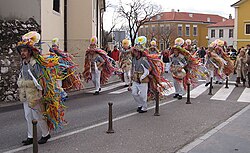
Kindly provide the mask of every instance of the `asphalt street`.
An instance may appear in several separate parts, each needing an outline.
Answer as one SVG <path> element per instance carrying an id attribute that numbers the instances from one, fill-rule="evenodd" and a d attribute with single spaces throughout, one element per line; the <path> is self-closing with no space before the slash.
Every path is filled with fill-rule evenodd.
<path id="1" fill-rule="evenodd" d="M 208 95 L 208 89 L 204 87 L 204 82 L 200 81 L 198 86 L 193 89 L 204 90 L 204 92 L 196 93 L 191 93 L 191 95 L 199 95 L 191 99 L 192 105 L 186 105 L 186 98 L 179 100 L 173 100 L 171 92 L 166 95 L 164 99 L 161 100 L 160 113 L 161 116 L 153 116 L 154 112 L 153 108 L 144 114 L 140 114 L 136 113 L 136 105 L 130 92 L 125 89 L 122 83 L 118 82 L 104 86 L 100 95 L 96 96 L 92 95 L 93 91 L 90 89 L 70 94 L 69 100 L 66 103 L 67 106 L 66 119 L 68 123 L 64 128 L 52 132 L 52 138 L 47 144 L 39 145 L 39 152 L 86 152 L 103 153 L 110 152 L 114 153 L 137 152 L 147 152 L 151 153 L 166 152 L 175 152 L 207 132 L 225 121 L 236 113 L 246 107 L 250 103 L 238 101 L 247 88 L 240 87 L 231 89 L 229 93 L 223 93 L 225 88 L 221 85 L 214 85 L 213 91 L 213 95 Z M 22 147 L 21 141 L 26 138 L 26 124 L 23 111 L 21 105 L 5 107 L 0 109 L 0 118 L 1 128 L 0 133 L 1 137 L 0 142 L 0 152 L 10 151 L 25 152 L 32 152 L 32 146 Z M 108 107 L 107 102 L 113 102 L 113 115 L 116 120 L 114 123 L 115 134 L 106 134 L 107 127 Z M 154 106 L 154 102 L 150 101 L 149 107 Z M 228 96 L 223 100 L 224 95 Z"/>

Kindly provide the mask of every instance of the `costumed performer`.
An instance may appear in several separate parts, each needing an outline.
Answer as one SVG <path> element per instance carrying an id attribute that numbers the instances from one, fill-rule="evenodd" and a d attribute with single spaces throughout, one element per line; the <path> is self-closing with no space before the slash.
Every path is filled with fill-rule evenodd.
<path id="1" fill-rule="evenodd" d="M 92 36 L 90 39 L 90 45 L 87 50 L 86 52 L 84 66 L 83 76 L 86 82 L 92 80 L 93 83 L 95 87 L 95 91 L 94 95 L 98 95 L 101 90 L 101 84 L 105 84 L 113 73 L 116 72 L 117 68 L 113 67 L 111 62 L 105 51 L 98 48 L 97 47 L 97 38 L 96 36 Z"/>
<path id="2" fill-rule="evenodd" d="M 223 77 L 223 72 L 222 72 L 224 67 L 224 63 L 222 58 L 216 54 L 213 50 L 214 50 L 214 46 L 216 45 L 213 41 L 209 46 L 207 52 L 205 56 L 205 64 L 204 64 L 206 67 L 208 71 L 209 77 L 207 77 L 205 86 L 207 86 L 212 82 L 210 82 L 212 77 L 212 80 L 216 75 L 218 79 Z"/>
<path id="3" fill-rule="evenodd" d="M 130 47 L 131 43 L 130 40 L 126 39 L 125 38 L 122 42 L 122 50 L 120 52 L 120 62 L 119 60 L 120 68 L 121 68 L 123 72 L 123 76 L 125 84 L 124 88 L 125 87 L 129 87 L 129 86 L 131 83 L 131 75 L 132 59 L 131 49 Z"/>
<path id="4" fill-rule="evenodd" d="M 70 89 L 74 89 L 79 90 L 83 88 L 83 85 L 79 77 L 76 73 L 76 71 L 78 67 L 78 65 L 73 62 L 73 57 L 74 56 L 69 53 L 60 49 L 59 46 L 59 40 L 58 38 L 54 38 L 53 40 L 52 38 L 52 49 L 51 47 L 50 51 L 56 54 L 59 58 L 59 64 L 60 74 L 60 78 L 56 79 L 58 80 L 57 82 L 59 87 L 63 92 L 64 90 L 69 91 Z"/>
<path id="5" fill-rule="evenodd" d="M 153 40 L 150 42 L 149 53 L 150 54 L 159 54 L 159 50 L 157 48 L 157 44 L 155 40 Z"/>
<path id="6" fill-rule="evenodd" d="M 187 64 L 187 62 L 185 58 L 180 52 L 181 52 L 177 46 L 172 47 L 173 53 L 174 54 L 170 55 L 170 70 L 172 74 L 174 85 L 175 90 L 175 94 L 173 98 L 175 98 L 182 99 L 182 95 L 185 93 L 183 87 L 183 80 L 186 75 L 186 72 L 184 68 Z M 175 40 L 175 44 L 181 47 L 184 43 L 184 40 L 182 38 L 178 38 Z"/>
<path id="7" fill-rule="evenodd" d="M 132 65 L 132 81 L 133 79 L 132 88 L 132 94 L 134 98 L 138 105 L 137 112 L 142 113 L 148 112 L 147 111 L 147 101 L 151 96 L 157 92 L 161 93 L 168 89 L 172 85 L 167 80 L 162 77 L 162 73 L 164 68 L 164 66 L 162 62 L 158 57 L 158 55 L 154 54 L 148 54 L 148 52 L 146 48 L 145 47 L 147 40 L 145 36 L 141 36 L 136 38 L 135 42 L 135 46 L 132 48 L 133 52 Z"/>
<path id="8" fill-rule="evenodd" d="M 42 133 L 42 138 L 37 142 L 40 144 L 46 143 L 49 138 L 51 137 L 49 132 L 49 128 L 47 124 L 47 118 L 42 114 L 46 111 L 45 104 L 42 100 L 45 93 L 46 93 L 43 85 L 40 79 L 43 77 L 43 73 L 42 68 L 38 60 L 39 56 L 39 50 L 33 46 L 40 41 L 40 34 L 33 31 L 28 33 L 23 36 L 21 42 L 19 42 L 17 46 L 17 50 L 20 55 L 22 59 L 22 63 L 20 72 L 19 77 L 17 82 L 19 89 L 19 97 L 21 102 L 23 102 L 25 117 L 27 124 L 28 129 L 27 134 L 28 135 L 26 140 L 22 141 L 23 145 L 29 145 L 33 143 L 33 130 L 32 121 L 33 119 L 37 120 Z"/>

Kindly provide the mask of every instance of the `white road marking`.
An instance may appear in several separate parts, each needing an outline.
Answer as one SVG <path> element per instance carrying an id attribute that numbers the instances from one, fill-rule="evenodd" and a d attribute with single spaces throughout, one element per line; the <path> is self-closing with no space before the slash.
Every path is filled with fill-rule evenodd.
<path id="1" fill-rule="evenodd" d="M 162 92 L 162 93 L 164 96 L 168 96 L 174 93 L 175 93 L 175 91 L 174 87 L 173 87 L 169 88 L 169 89 Z"/>
<path id="2" fill-rule="evenodd" d="M 210 99 L 215 100 L 226 100 L 229 95 L 231 94 L 235 87 L 235 85 L 228 85 L 229 88 L 225 88 L 225 86 L 223 86 L 217 91 L 215 95 L 210 98 Z"/>
<path id="3" fill-rule="evenodd" d="M 191 90 L 190 94 L 190 98 L 196 98 L 208 89 L 208 87 L 205 87 L 205 84 L 203 84 L 199 85 L 198 87 L 196 87 L 192 90 Z M 182 97 L 187 97 L 187 94 L 186 94 Z"/>
<path id="4" fill-rule="evenodd" d="M 196 139 L 192 142 L 188 144 L 176 152 L 177 153 L 187 153 L 203 142 L 216 133 L 228 124 L 230 123 L 241 115 L 245 112 L 250 109 L 250 105 L 249 105 L 243 109 L 228 119 L 224 122 L 219 125 L 208 132 L 202 136 Z"/>
<path id="5" fill-rule="evenodd" d="M 235 84 L 237 82 L 233 81 L 228 81 L 228 84 Z M 206 80 L 198 80 L 198 82 L 206 82 Z M 227 82 L 224 80 L 223 83 L 224 84 Z M 214 81 L 214 80 L 213 79 L 213 81 Z M 213 83 L 214 85 L 214 82 Z"/>
<path id="6" fill-rule="evenodd" d="M 75 134 L 89 130 L 103 125 L 108 124 L 108 121 L 105 121 L 97 124 L 82 128 L 82 129 L 77 130 L 64 134 L 54 137 L 52 137 L 52 138 L 48 140 L 48 142 L 58 140 L 58 139 L 73 135 Z M 28 145 L 30 146 L 24 146 L 14 149 L 4 152 L 5 153 L 13 153 L 17 152 L 30 148 L 32 148 L 32 145 Z M 113 121 L 117 121 L 122 119 L 127 118 L 134 115 L 138 114 L 138 112 L 133 112 L 135 113 L 131 113 L 123 116 L 118 117 L 113 119 Z M 177 101 L 177 99 L 172 99 L 174 100 L 169 101 L 159 104 L 161 106 Z M 149 106 L 148 110 L 154 109 L 156 107 L 154 106 L 150 107 Z"/>
<path id="7" fill-rule="evenodd" d="M 250 102 L 250 88 L 245 88 L 241 95 L 237 101 L 238 102 Z"/>
<path id="8" fill-rule="evenodd" d="M 126 88 L 124 88 L 108 93 L 111 94 L 120 94 L 128 91 L 128 90 L 127 86 Z"/>
<path id="9" fill-rule="evenodd" d="M 112 85 L 102 88 L 101 87 L 101 92 L 102 92 L 113 89 L 120 86 L 124 85 L 124 83 L 122 82 L 118 83 L 116 83 Z M 93 90 L 87 91 L 90 93 L 92 93 L 96 91 L 95 89 Z"/>

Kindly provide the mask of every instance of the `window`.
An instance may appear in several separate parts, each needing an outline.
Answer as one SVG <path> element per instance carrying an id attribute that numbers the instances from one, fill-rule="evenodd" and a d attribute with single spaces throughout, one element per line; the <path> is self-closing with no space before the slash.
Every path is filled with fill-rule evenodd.
<path id="1" fill-rule="evenodd" d="M 223 38 L 223 29 L 219 29 L 219 38 Z"/>
<path id="2" fill-rule="evenodd" d="M 250 33 L 250 23 L 246 23 L 248 24 L 245 24 L 245 34 L 249 35 Z"/>
<path id="3" fill-rule="evenodd" d="M 178 36 L 182 36 L 182 24 L 178 24 Z"/>
<path id="4" fill-rule="evenodd" d="M 59 13 L 60 13 L 60 0 L 53 0 L 53 10 Z"/>
<path id="5" fill-rule="evenodd" d="M 170 24 L 166 24 L 165 27 L 165 32 L 166 30 L 165 34 L 166 32 L 169 33 L 170 31 Z"/>
<path id="6" fill-rule="evenodd" d="M 233 29 L 229 29 L 229 38 L 233 38 Z"/>
<path id="7" fill-rule="evenodd" d="M 215 30 L 213 30 L 215 29 L 211 30 L 211 38 L 215 38 Z"/>
<path id="8" fill-rule="evenodd" d="M 197 25 L 193 25 L 193 36 L 197 36 L 197 32 L 198 30 Z"/>
<path id="9" fill-rule="evenodd" d="M 190 36 L 190 25 L 186 25 L 186 36 Z"/>
<path id="10" fill-rule="evenodd" d="M 152 32 L 155 33 L 156 32 L 156 28 L 155 25 L 152 25 Z"/>
<path id="11" fill-rule="evenodd" d="M 142 27 L 140 27 L 139 31 L 139 35 L 142 35 L 140 36 L 144 35 L 144 30 L 143 32 L 144 28 Z"/>
<path id="12" fill-rule="evenodd" d="M 160 33 L 163 34 L 164 32 L 164 25 L 162 23 L 160 26 Z"/>

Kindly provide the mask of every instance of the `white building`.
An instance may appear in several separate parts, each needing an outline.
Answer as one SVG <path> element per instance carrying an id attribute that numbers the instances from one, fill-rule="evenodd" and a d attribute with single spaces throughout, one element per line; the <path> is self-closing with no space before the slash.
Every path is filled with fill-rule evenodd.
<path id="1" fill-rule="evenodd" d="M 234 27 L 234 19 L 228 19 L 228 20 L 216 23 L 217 24 L 212 24 L 208 26 L 208 35 L 207 40 L 208 38 L 208 44 L 209 44 L 215 40 L 218 39 L 220 39 L 227 42 L 227 46 L 233 45 L 235 47 L 236 43 L 235 45 Z"/>
<path id="2" fill-rule="evenodd" d="M 79 52 L 79 54 L 75 59 L 80 67 L 81 72 L 83 64 L 85 52 L 89 44 L 89 38 L 94 35 L 96 35 L 98 39 L 99 44 L 101 44 L 102 31 L 101 33 L 102 14 L 105 10 L 105 0 L 0 0 L 0 19 L 10 20 L 14 19 L 18 19 L 24 21 L 31 17 L 35 19 L 37 23 L 41 26 L 41 40 L 50 44 L 52 39 L 55 37 L 59 38 L 60 42 L 60 48 L 67 50 L 71 53 Z"/>

